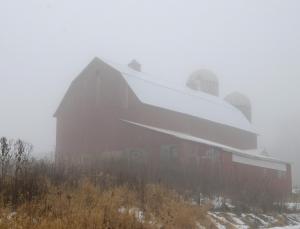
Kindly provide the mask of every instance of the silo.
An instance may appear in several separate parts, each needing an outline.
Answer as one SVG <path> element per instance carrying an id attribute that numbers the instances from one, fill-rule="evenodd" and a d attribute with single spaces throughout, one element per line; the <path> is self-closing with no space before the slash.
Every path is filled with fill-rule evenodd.
<path id="1" fill-rule="evenodd" d="M 216 96 L 220 95 L 219 94 L 219 84 L 218 79 L 214 73 L 213 73 L 209 70 L 205 69 L 201 69 L 201 70 L 196 71 L 190 75 L 186 83 L 186 86 L 193 90 L 200 91 Z"/>
<path id="2" fill-rule="evenodd" d="M 251 122 L 252 118 L 252 112 L 251 103 L 247 96 L 246 96 L 243 94 L 238 92 L 235 92 L 231 93 L 225 97 L 225 100 L 232 105 L 238 109 L 245 115 L 247 119 Z"/>

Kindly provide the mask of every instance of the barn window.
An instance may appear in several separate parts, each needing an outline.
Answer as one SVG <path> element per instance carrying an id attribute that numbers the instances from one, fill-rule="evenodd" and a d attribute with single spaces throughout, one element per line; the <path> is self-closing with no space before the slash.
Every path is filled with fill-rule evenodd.
<path id="1" fill-rule="evenodd" d="M 207 159 L 211 160 L 212 161 L 216 161 L 219 157 L 219 152 L 217 148 L 215 147 L 210 146 L 206 152 L 204 157 Z"/>
<path id="2" fill-rule="evenodd" d="M 145 156 L 145 152 L 141 149 L 129 149 L 128 151 L 127 149 L 128 157 L 131 160 L 138 161 L 143 160 L 144 156 Z"/>
<path id="3" fill-rule="evenodd" d="M 285 172 L 283 171 L 278 170 L 277 172 L 277 176 L 280 180 L 281 179 L 285 177 Z"/>
<path id="4" fill-rule="evenodd" d="M 164 161 L 177 160 L 178 158 L 178 152 L 176 146 L 172 145 L 162 145 L 160 151 L 160 157 L 162 161 Z"/>

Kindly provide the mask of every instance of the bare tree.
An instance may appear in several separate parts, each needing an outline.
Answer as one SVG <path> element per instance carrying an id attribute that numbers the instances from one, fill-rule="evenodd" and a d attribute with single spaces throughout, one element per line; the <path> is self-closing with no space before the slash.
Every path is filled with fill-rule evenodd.
<path id="1" fill-rule="evenodd" d="M 5 137 L 1 137 L 0 142 L 0 149 L 1 153 L 0 157 L 1 169 L 1 188 L 3 185 L 3 183 L 8 172 L 8 170 L 11 158 L 12 157 L 11 150 L 12 141 L 10 141 Z"/>
<path id="2" fill-rule="evenodd" d="M 19 139 L 15 142 L 14 147 L 15 167 L 15 171 L 16 175 L 25 165 L 28 162 L 30 153 L 32 152 L 33 146 L 30 144 Z"/>

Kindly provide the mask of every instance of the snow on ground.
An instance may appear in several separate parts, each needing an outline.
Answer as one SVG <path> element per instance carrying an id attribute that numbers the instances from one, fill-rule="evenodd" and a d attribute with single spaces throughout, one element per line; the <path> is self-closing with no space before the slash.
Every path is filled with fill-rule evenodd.
<path id="1" fill-rule="evenodd" d="M 217 228 L 235 228 L 239 229 L 258 228 L 287 228 L 285 229 L 291 228 L 295 229 L 296 228 L 300 229 L 300 203 L 294 203 L 290 202 L 285 204 L 286 208 L 291 212 L 294 212 L 294 214 L 263 214 L 245 213 L 241 213 L 238 215 L 234 213 L 236 209 L 231 200 L 220 197 L 216 197 L 211 199 L 207 198 L 203 198 L 201 195 L 200 202 L 202 204 L 212 204 L 212 210 L 208 214 L 211 220 Z M 290 225 L 288 226 L 278 227 L 278 225 Z"/>
<path id="2" fill-rule="evenodd" d="M 226 229 L 226 226 L 218 222 L 217 220 L 212 217 L 210 217 L 210 219 L 218 229 Z"/>
<path id="3" fill-rule="evenodd" d="M 237 227 L 239 229 L 247 229 L 250 227 L 246 225 L 245 222 L 244 222 L 235 215 L 236 214 L 231 213 L 227 213 L 231 218 L 234 222 L 235 223 L 235 227 Z"/>
<path id="4" fill-rule="evenodd" d="M 300 213 L 286 214 L 287 213 L 279 214 L 280 213 L 270 215 L 266 214 L 262 214 L 246 213 L 237 214 L 233 212 L 223 211 L 208 211 L 207 216 L 217 229 L 224 229 L 228 228 L 237 229 L 248 229 L 253 228 L 262 229 L 266 228 L 275 229 L 300 229 Z M 129 214 L 134 216 L 140 223 L 145 223 L 145 217 L 143 211 L 136 207 L 126 208 L 121 206 L 118 210 L 119 213 L 124 214 Z M 163 225 L 157 222 L 153 221 L 148 221 L 149 224 L 154 226 L 157 228 L 163 228 Z M 8 220 L 12 220 L 17 214 L 16 212 L 11 212 L 6 216 Z M 201 225 L 201 222 L 195 222 L 197 229 L 205 229 L 205 227 Z M 284 226 L 276 226 L 278 225 L 286 225 Z"/>
<path id="5" fill-rule="evenodd" d="M 232 205 L 231 200 L 230 202 L 226 199 L 218 198 L 209 201 L 201 199 L 202 204 L 210 203 L 212 207 L 207 216 L 217 229 L 223 229 L 229 228 L 236 229 L 246 229 L 255 228 L 259 229 L 263 228 L 284 229 L 300 229 L 300 213 L 296 211 L 293 213 L 279 213 L 267 214 L 250 212 L 246 213 L 239 212 L 235 211 L 235 206 Z M 134 207 L 128 208 L 122 207 L 117 210 L 122 214 L 126 213 L 134 216 L 139 222 L 144 223 L 145 219 L 144 212 L 138 208 Z M 154 220 L 147 222 L 159 228 L 163 227 L 159 223 Z M 195 222 L 198 229 L 203 229 L 206 227 L 201 226 L 201 222 Z M 196 202 L 191 201 L 190 204 L 193 205 L 197 205 Z"/>
<path id="6" fill-rule="evenodd" d="M 238 229 L 261 228 L 283 228 L 287 229 L 289 228 L 296 229 L 294 228 L 300 229 L 300 214 L 283 214 L 269 215 L 263 214 L 245 213 L 238 215 L 232 212 L 207 212 L 210 218 L 217 228 L 234 228 Z M 290 226 L 277 227 L 273 227 L 277 225 L 288 225 Z"/>
<path id="7" fill-rule="evenodd" d="M 269 229 L 299 229 L 300 227 L 300 225 L 294 225 L 296 226 L 292 226 L 278 227 L 273 227 Z"/>
<path id="8" fill-rule="evenodd" d="M 138 221 L 143 223 L 144 221 L 144 212 L 135 207 L 127 209 L 124 207 L 122 207 L 118 209 L 118 212 L 123 213 L 123 214 L 127 212 L 131 215 L 134 215 L 135 217 Z"/>

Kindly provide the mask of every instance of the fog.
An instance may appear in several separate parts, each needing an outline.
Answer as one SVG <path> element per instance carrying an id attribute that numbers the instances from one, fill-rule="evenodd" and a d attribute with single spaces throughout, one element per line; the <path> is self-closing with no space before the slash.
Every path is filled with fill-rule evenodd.
<path id="1" fill-rule="evenodd" d="M 253 108 L 253 123 L 261 135 L 259 145 L 267 149 L 270 155 L 292 162 L 294 181 L 300 185 L 300 101 L 300 63 L 300 2 L 288 0 L 214 1 L 187 0 L 165 1 L 153 0 L 149 1 L 143 0 L 78 1 L 70 0 L 30 0 L 24 1 L 0 0 L 0 136 L 5 136 L 23 139 L 34 144 L 35 148 L 34 155 L 40 156 L 51 155 L 55 148 L 55 121 L 53 115 L 70 83 L 89 62 L 96 55 L 125 65 L 134 57 L 142 64 L 143 71 L 149 73 L 149 77 L 176 84 L 184 84 L 190 73 L 204 67 L 212 70 L 219 77 L 221 97 L 233 91 L 241 91 L 250 98 Z"/>

